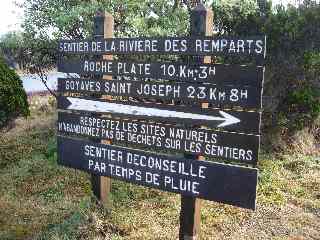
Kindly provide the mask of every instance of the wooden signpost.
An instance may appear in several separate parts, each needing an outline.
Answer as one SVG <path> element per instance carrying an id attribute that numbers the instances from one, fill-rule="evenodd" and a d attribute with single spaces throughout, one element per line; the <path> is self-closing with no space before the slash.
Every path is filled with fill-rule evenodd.
<path id="1" fill-rule="evenodd" d="M 58 161 L 61 165 L 86 171 L 92 174 L 95 195 L 103 202 L 108 201 L 111 182 L 111 178 L 162 190 L 181 194 L 180 239 L 195 239 L 200 230 L 200 198 L 255 210 L 256 204 L 256 192 L 258 171 L 255 167 L 258 161 L 260 141 L 260 130 L 264 67 L 259 65 L 255 66 L 212 64 L 210 56 L 215 55 L 240 56 L 249 56 L 257 63 L 263 63 L 266 52 L 266 37 L 249 37 L 245 38 L 227 37 L 217 38 L 211 37 L 212 31 L 213 13 L 200 4 L 191 12 L 191 37 L 133 38 L 112 38 L 113 20 L 111 14 L 99 15 L 95 18 L 95 38 L 91 40 L 63 40 L 59 42 L 58 51 L 62 54 L 84 55 L 80 59 L 76 57 L 72 60 L 61 58 L 58 63 L 58 71 L 79 74 L 79 78 L 58 78 L 58 91 L 60 95 L 58 99 Z M 163 54 L 188 55 L 193 58 L 187 62 L 165 62 L 117 61 L 112 59 L 112 55 L 129 55 L 131 54 Z"/>
<path id="2" fill-rule="evenodd" d="M 244 132 L 256 134 L 260 133 L 260 122 L 261 114 L 257 112 L 231 111 L 215 109 L 203 109 L 181 106 L 160 104 L 151 102 L 151 103 L 131 101 L 121 101 L 117 100 L 103 101 L 97 101 L 92 99 L 72 97 L 60 97 L 58 100 L 58 108 L 63 110 L 83 111 L 101 113 L 111 113 L 116 116 L 120 116 L 132 118 L 133 117 L 154 120 L 164 121 L 170 123 L 182 122 L 189 126 L 198 126 L 203 125 L 212 128 L 217 128 L 237 132 Z"/>
<path id="3" fill-rule="evenodd" d="M 111 179 L 108 177 L 92 174 L 91 179 L 93 191 L 94 194 L 101 203 L 106 207 L 110 206 Z M 99 11 L 95 17 L 94 22 L 94 38 L 108 38 L 113 37 L 114 23 L 114 19 L 111 14 L 103 13 Z M 97 58 L 100 59 L 112 60 L 112 55 L 102 56 L 98 55 Z M 111 79 L 110 76 L 102 75 L 101 78 L 107 80 Z M 96 117 L 101 116 L 92 112 L 91 116 Z M 110 142 L 102 142 L 103 143 L 107 144 Z"/>
<path id="4" fill-rule="evenodd" d="M 110 177 L 141 185 L 213 201 L 217 201 L 251 209 L 255 209 L 255 199 L 257 179 L 257 170 L 255 169 L 195 160 L 189 160 L 166 155 L 156 154 L 127 148 L 95 143 L 89 141 L 79 140 L 63 137 L 58 137 L 58 158 L 61 164 L 67 166 L 83 170 L 92 173 Z"/>
<path id="5" fill-rule="evenodd" d="M 93 138 L 110 140 L 115 143 L 124 143 L 138 146 L 146 148 L 153 148 L 157 150 L 169 150 L 177 152 L 194 154 L 234 161 L 255 165 L 258 159 L 260 136 L 254 135 L 237 134 L 223 131 L 215 131 L 206 129 L 178 127 L 173 125 L 145 122 L 112 118 L 94 117 L 83 114 L 73 114 L 62 112 L 58 113 L 58 132 L 64 135 L 72 136 L 93 137 Z"/>
<path id="6" fill-rule="evenodd" d="M 103 54 L 164 54 L 187 55 L 203 56 L 214 55 L 248 55 L 264 59 L 266 47 L 266 39 L 261 37 L 239 38 L 232 38 L 228 37 L 218 38 L 213 38 L 199 35 L 185 38 L 181 37 L 143 38 L 121 38 L 115 39 L 111 38 L 107 39 L 92 40 L 67 40 L 59 42 L 59 51 L 62 53 L 85 54 L 94 54 L 98 53 Z"/>
<path id="7" fill-rule="evenodd" d="M 138 98 L 151 98 L 159 100 L 171 100 L 182 101 L 189 105 L 193 105 L 201 103 L 210 103 L 214 106 L 227 105 L 232 107 L 235 106 L 246 108 L 260 108 L 262 103 L 262 89 L 260 88 L 244 85 L 240 86 L 224 85 L 213 85 L 209 83 L 189 83 L 173 82 L 145 81 L 119 80 L 106 81 L 96 79 L 92 79 L 66 78 L 68 79 L 58 78 L 58 92 L 89 94 L 97 94 L 115 96 L 120 96 Z"/>
<path id="8" fill-rule="evenodd" d="M 232 65 L 215 64 L 195 63 L 189 64 L 145 62 L 125 62 L 101 60 L 67 60 L 61 59 L 58 63 L 58 71 L 67 73 L 90 74 L 102 74 L 128 76 L 133 77 L 159 79 L 180 81 L 181 82 L 201 83 L 205 82 L 213 84 L 233 85 L 261 87 L 263 83 L 264 68 L 260 67 Z"/>

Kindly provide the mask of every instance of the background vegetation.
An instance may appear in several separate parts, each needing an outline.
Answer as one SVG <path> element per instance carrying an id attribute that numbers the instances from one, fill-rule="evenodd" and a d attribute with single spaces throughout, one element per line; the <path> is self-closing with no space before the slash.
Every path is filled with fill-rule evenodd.
<path id="1" fill-rule="evenodd" d="M 218 0 L 209 5 L 214 11 L 214 23 L 216 35 L 240 35 L 244 36 L 265 34 L 268 38 L 264 95 L 263 148 L 259 163 L 258 211 L 253 212 L 216 203 L 203 201 L 201 239 L 246 239 L 272 239 L 276 240 L 303 239 L 320 239 L 320 188 L 320 92 L 320 54 L 319 50 L 320 28 L 320 7 L 312 1 L 305 1 L 298 7 L 275 7 L 269 2 L 250 0 Z M 28 119 L 18 119 L 13 130 L 0 132 L 0 239 L 7 239 L 172 239 L 176 239 L 179 225 L 180 196 L 112 180 L 112 192 L 113 206 L 110 212 L 94 203 L 88 174 L 57 166 L 55 131 L 56 114 L 54 97 L 29 98 L 31 115 Z M 0 41 L 0 50 L 7 60 L 14 60 L 22 68 L 32 73 L 39 74 L 46 84 L 46 72 L 53 70 L 59 56 L 56 49 L 58 39 L 75 39 L 90 38 L 92 33 L 93 17 L 99 9 L 108 10 L 115 18 L 115 33 L 116 37 L 149 36 L 179 36 L 188 34 L 189 12 L 197 1 L 133 0 L 124 1 L 116 0 L 72 0 L 68 1 L 52 0 L 25 0 L 23 6 L 25 10 L 24 32 L 7 34 Z M 28 114 L 25 94 L 19 89 L 16 102 L 22 105 L 21 113 Z M 232 62 L 238 59 L 218 58 L 218 62 Z M 14 75 L 17 85 L 21 89 L 21 84 Z M 2 91 L 0 78 L 0 95 Z"/>
<path id="2" fill-rule="evenodd" d="M 19 76 L 15 72 L 14 70 L 10 69 L 0 56 L 0 129 L 7 125 L 12 119 L 20 115 L 27 116 L 29 115 L 29 106 L 27 100 L 27 96 L 23 88 L 22 83 Z"/>

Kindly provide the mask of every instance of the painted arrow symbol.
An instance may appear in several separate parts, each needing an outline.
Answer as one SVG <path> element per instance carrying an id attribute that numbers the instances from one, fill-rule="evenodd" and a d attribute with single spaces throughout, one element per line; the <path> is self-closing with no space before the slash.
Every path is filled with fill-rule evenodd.
<path id="1" fill-rule="evenodd" d="M 158 117 L 165 118 L 171 118 L 192 119 L 196 120 L 217 121 L 221 121 L 223 122 L 216 127 L 223 127 L 239 123 L 241 120 L 223 111 L 219 111 L 220 116 L 217 117 L 213 116 L 197 114 L 181 112 L 159 109 L 128 105 L 116 103 L 104 102 L 85 99 L 69 97 L 62 97 L 59 101 L 59 106 L 67 110 L 71 110 L 86 111 L 104 113 L 113 113 L 126 114 L 140 116 Z"/>

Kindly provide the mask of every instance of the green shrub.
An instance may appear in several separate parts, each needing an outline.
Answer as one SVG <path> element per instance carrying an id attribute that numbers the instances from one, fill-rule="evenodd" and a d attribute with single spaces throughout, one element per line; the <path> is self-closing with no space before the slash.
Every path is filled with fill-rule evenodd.
<path id="1" fill-rule="evenodd" d="M 304 67 L 304 71 L 306 74 L 307 81 L 308 80 L 312 82 L 316 85 L 319 85 L 320 65 L 320 51 L 309 51 L 304 54 L 304 61 L 303 65 Z"/>
<path id="2" fill-rule="evenodd" d="M 286 124 L 289 130 L 301 130 L 305 127 L 309 127 L 312 126 L 314 121 L 319 118 L 320 114 L 320 92 L 319 85 L 320 63 L 320 53 L 317 51 L 306 51 L 303 56 L 303 68 L 304 78 L 301 80 L 296 82 L 295 86 L 291 87 L 286 96 L 284 100 L 280 115 L 282 114 L 284 118 L 285 117 L 287 124 Z"/>
<path id="3" fill-rule="evenodd" d="M 320 115 L 320 90 L 315 87 L 307 86 L 303 86 L 298 89 L 291 91 L 288 95 L 285 101 L 287 107 L 285 109 L 285 114 L 287 118 L 291 118 L 292 119 L 288 122 L 290 126 L 287 126 L 291 129 L 296 130 L 301 130 L 303 127 L 311 125 Z"/>
<path id="4" fill-rule="evenodd" d="M 0 129 L 6 126 L 9 121 L 16 117 L 21 115 L 25 117 L 29 115 L 29 107 L 26 93 L 23 88 L 21 80 L 17 74 L 7 66 L 3 59 L 0 56 Z"/>

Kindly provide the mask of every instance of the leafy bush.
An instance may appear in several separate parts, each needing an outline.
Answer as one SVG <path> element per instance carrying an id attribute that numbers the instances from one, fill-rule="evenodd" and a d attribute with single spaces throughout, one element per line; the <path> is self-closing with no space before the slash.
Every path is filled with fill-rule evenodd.
<path id="1" fill-rule="evenodd" d="M 10 120 L 20 115 L 27 116 L 29 115 L 29 106 L 27 101 L 27 97 L 26 93 L 23 88 L 21 79 L 19 77 L 15 72 L 8 67 L 2 58 L 0 58 L 0 129 L 4 127 Z"/>
<path id="2" fill-rule="evenodd" d="M 320 82 L 320 47 L 319 40 L 320 34 L 319 30 L 320 17 L 319 13 L 320 5 L 312 1 L 305 1 L 297 7 L 293 6 L 284 7 L 280 6 L 273 7 L 271 1 L 267 1 L 264 7 L 259 10 L 252 0 L 238 1 L 232 1 L 223 0 L 214 2 L 213 9 L 215 13 L 215 22 L 220 33 L 230 35 L 241 35 L 245 36 L 267 34 L 267 48 L 266 69 L 264 89 L 264 95 L 268 97 L 267 99 L 272 99 L 272 104 L 264 105 L 265 115 L 264 122 L 269 122 L 273 124 L 264 128 L 269 131 L 271 126 L 273 127 L 284 126 L 289 134 L 294 134 L 295 130 L 300 130 L 305 127 L 311 127 L 315 120 L 320 114 L 320 103 L 319 96 Z M 266 119 L 269 115 L 280 121 L 273 121 L 273 119 Z"/>
<path id="3" fill-rule="evenodd" d="M 306 79 L 310 81 L 316 88 L 320 88 L 320 52 L 311 51 L 304 53 L 304 60 L 303 67 L 304 65 L 304 70 L 306 73 Z"/>
<path id="4" fill-rule="evenodd" d="M 288 127 L 293 130 L 300 130 L 304 127 L 309 125 L 320 116 L 320 89 L 314 88 L 308 86 L 298 89 L 294 90 L 289 93 L 285 101 L 286 105 L 286 109 L 285 113 L 288 118 L 292 117 L 289 123 L 290 123 Z"/>
<path id="5" fill-rule="evenodd" d="M 285 119 L 287 123 L 286 126 L 289 130 L 301 130 L 305 127 L 310 127 L 313 123 L 320 115 L 320 90 L 319 86 L 320 60 L 320 53 L 316 51 L 307 51 L 302 55 L 303 61 L 302 65 L 303 71 L 302 70 L 303 76 L 299 81 L 296 81 L 288 88 L 287 93 L 282 104 L 279 109 L 281 114 Z"/>

